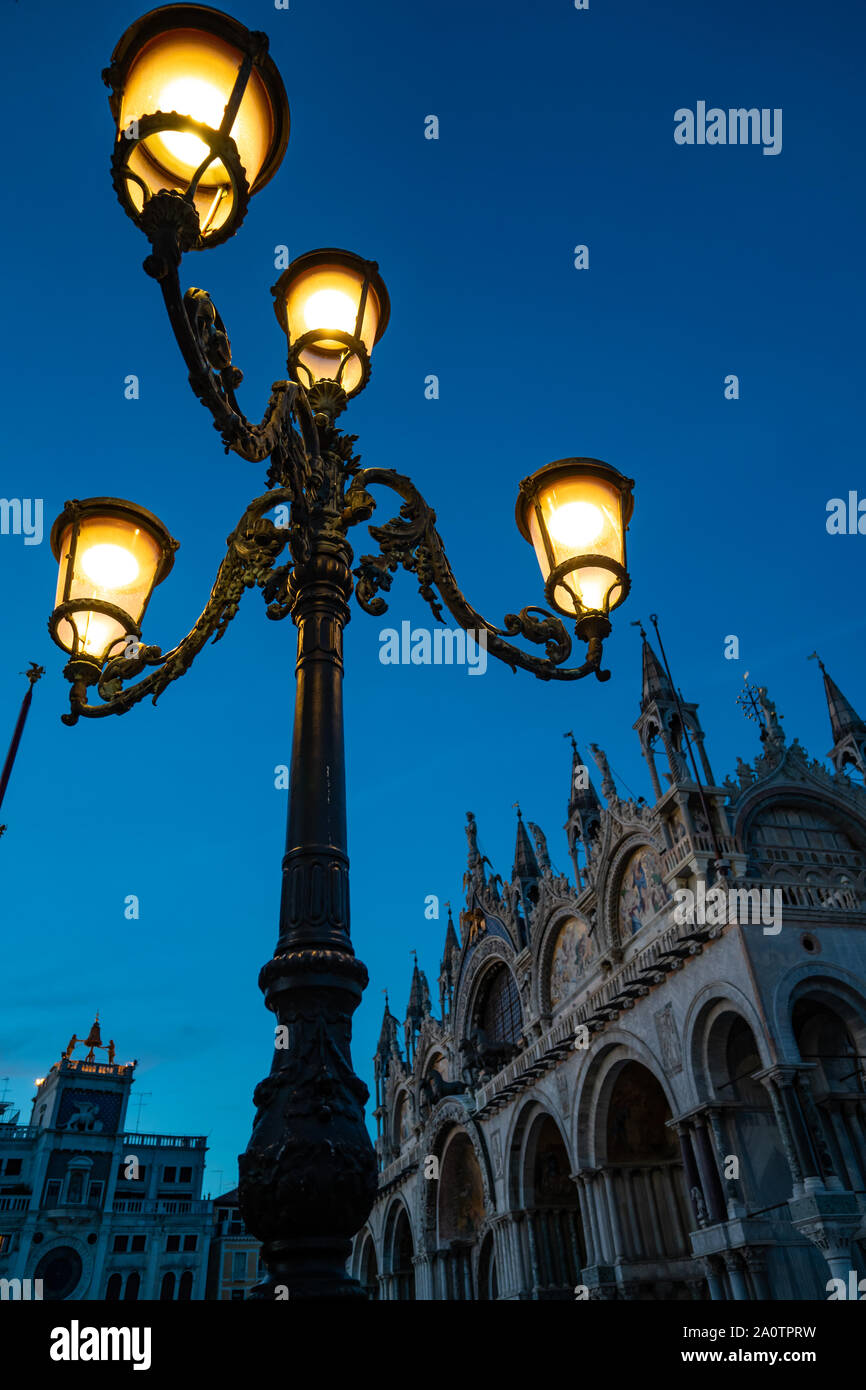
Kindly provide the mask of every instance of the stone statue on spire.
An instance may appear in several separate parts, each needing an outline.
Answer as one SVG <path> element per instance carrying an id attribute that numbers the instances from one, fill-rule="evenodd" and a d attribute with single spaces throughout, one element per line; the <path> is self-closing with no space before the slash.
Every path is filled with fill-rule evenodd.
<path id="1" fill-rule="evenodd" d="M 606 754 L 598 745 L 591 743 L 590 747 L 602 777 L 602 791 L 608 803 L 619 801 L 618 795 Z"/>

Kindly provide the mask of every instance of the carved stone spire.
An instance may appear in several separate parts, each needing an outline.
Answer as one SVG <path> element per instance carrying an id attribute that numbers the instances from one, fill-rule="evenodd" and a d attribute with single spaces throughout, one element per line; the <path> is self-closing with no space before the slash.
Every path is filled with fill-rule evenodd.
<path id="1" fill-rule="evenodd" d="M 866 725 L 853 707 L 827 672 L 822 661 L 817 657 L 819 666 L 822 672 L 833 740 L 833 746 L 827 755 L 838 773 L 848 764 L 853 764 L 866 779 Z"/>
<path id="2" fill-rule="evenodd" d="M 640 628 L 642 643 L 642 679 L 639 717 L 633 726 L 639 735 L 643 755 L 647 763 L 654 794 L 658 802 L 665 794 L 656 765 L 656 746 L 660 742 L 670 770 L 664 775 L 673 787 L 695 786 L 695 775 L 689 759 L 687 741 L 691 742 L 700 761 L 705 782 L 714 786 L 714 778 L 704 746 L 704 734 L 697 714 L 698 704 L 687 702 L 676 693 L 663 662 L 652 647 L 641 624 L 637 624 Z"/>
<path id="3" fill-rule="evenodd" d="M 674 692 L 665 670 L 659 658 L 649 643 L 645 632 L 641 627 L 642 639 L 642 678 L 641 711 L 645 711 L 653 702 L 658 701 L 675 703 Z"/>
<path id="4" fill-rule="evenodd" d="M 578 845 L 582 846 L 586 862 L 590 861 L 593 840 L 600 824 L 601 803 L 589 775 L 589 771 L 581 756 L 573 734 L 569 732 L 563 735 L 570 740 L 572 748 L 571 776 L 566 827 L 569 849 L 578 888 L 585 886 L 579 860 Z"/>
<path id="5" fill-rule="evenodd" d="M 512 877 L 513 881 L 526 882 L 537 882 L 540 876 L 539 868 L 530 838 L 522 819 L 522 814 L 518 805 L 517 810 L 517 824 L 515 856 Z"/>
<path id="6" fill-rule="evenodd" d="M 443 1019 L 450 1013 L 453 999 L 454 986 L 456 982 L 456 971 L 460 953 L 460 946 L 452 916 L 451 904 L 447 902 L 448 921 L 439 978 L 440 1011 Z"/>

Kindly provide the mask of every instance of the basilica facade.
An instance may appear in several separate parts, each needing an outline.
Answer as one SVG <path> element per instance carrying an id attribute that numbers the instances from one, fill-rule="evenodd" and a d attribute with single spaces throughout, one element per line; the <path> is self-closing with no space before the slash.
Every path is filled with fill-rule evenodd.
<path id="1" fill-rule="evenodd" d="M 685 703 L 644 635 L 640 713 L 635 726 L 653 785 L 654 804 L 621 797 L 602 749 L 588 745 L 600 775 L 600 797 L 574 740 L 566 833 L 571 872 L 554 873 L 543 829 L 519 817 L 511 881 L 502 881 L 478 850 L 475 818 L 467 815 L 468 860 L 458 928 L 448 916 L 435 1010 L 428 981 L 415 964 L 403 1029 L 386 1004 L 376 1059 L 378 1200 L 353 1246 L 351 1269 L 372 1297 L 391 1300 L 826 1299 L 866 1275 L 866 751 L 866 727 L 822 666 L 833 741 L 830 771 L 787 735 L 765 688 L 753 692 L 762 753 L 721 782 L 713 774 L 696 705 Z"/>

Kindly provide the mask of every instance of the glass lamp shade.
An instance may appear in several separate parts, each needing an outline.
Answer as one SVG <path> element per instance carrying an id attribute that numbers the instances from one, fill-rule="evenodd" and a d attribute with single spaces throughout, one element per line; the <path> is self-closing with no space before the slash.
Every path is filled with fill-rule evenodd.
<path id="1" fill-rule="evenodd" d="M 213 244 L 229 237 L 243 214 L 244 184 L 253 194 L 274 175 L 285 151 L 289 130 L 288 102 L 279 73 L 266 52 L 266 42 L 229 16 L 205 6 L 180 4 L 161 7 L 138 20 L 120 39 L 104 77 L 112 88 L 111 106 L 117 125 L 115 184 L 128 213 L 137 219 L 148 197 L 165 189 L 190 196 L 199 214 L 202 244 Z"/>
<path id="2" fill-rule="evenodd" d="M 288 368 L 291 375 L 308 389 L 320 380 L 336 380 L 350 397 L 365 387 L 369 374 L 369 360 L 373 346 L 385 332 L 391 308 L 388 293 L 375 262 L 368 262 L 350 252 L 324 248 L 304 255 L 292 262 L 272 290 L 277 318 L 287 335 L 289 346 Z"/>
<path id="3" fill-rule="evenodd" d="M 59 569 L 55 611 L 49 628 L 58 645 L 73 656 L 86 656 L 101 665 L 110 656 L 120 655 L 127 636 L 140 636 L 140 624 L 153 589 L 169 573 L 177 545 L 159 519 L 136 504 L 109 497 L 68 503 L 52 527 L 51 544 Z"/>
<path id="4" fill-rule="evenodd" d="M 607 614 L 625 600 L 630 584 L 626 568 L 626 533 L 633 508 L 632 481 L 600 460 L 581 458 L 559 460 L 542 468 L 522 483 L 517 506 L 517 524 L 523 536 L 533 544 L 545 584 L 546 597 L 559 612 L 578 619 L 588 613 Z"/>

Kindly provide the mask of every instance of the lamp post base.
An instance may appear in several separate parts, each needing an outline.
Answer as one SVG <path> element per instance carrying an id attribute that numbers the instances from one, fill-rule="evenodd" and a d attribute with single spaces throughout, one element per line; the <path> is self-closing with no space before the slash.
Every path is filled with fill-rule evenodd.
<path id="1" fill-rule="evenodd" d="M 249 1230 L 260 1240 L 268 1275 L 252 1292 L 256 1299 L 298 1299 L 365 1298 L 364 1290 L 346 1271 L 353 1236 L 364 1224 L 375 1200 L 377 1181 L 375 1154 L 363 1115 L 369 1089 L 352 1071 L 350 1051 L 351 1019 L 368 979 L 365 966 L 346 952 L 317 949 L 280 951 L 262 970 L 259 982 L 278 1021 L 272 1071 L 254 1090 L 257 1113 L 247 1152 L 239 1156 L 241 1213 Z"/>
<path id="2" fill-rule="evenodd" d="M 269 1273 L 265 1279 L 251 1290 L 250 1299 L 279 1301 L 287 1298 L 291 1301 L 346 1299 L 366 1300 L 367 1296 L 359 1282 L 348 1274 L 346 1266 L 351 1252 L 351 1240 L 336 1239 L 332 1241 L 306 1240 L 279 1242 L 263 1248 L 262 1255 L 268 1266 Z"/>

